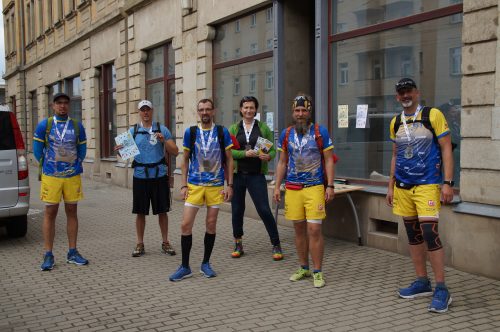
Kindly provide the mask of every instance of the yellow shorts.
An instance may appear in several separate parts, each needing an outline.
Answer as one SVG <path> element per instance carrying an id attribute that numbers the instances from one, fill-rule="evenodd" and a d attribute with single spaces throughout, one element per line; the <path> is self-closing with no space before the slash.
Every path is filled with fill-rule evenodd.
<path id="1" fill-rule="evenodd" d="M 75 203 L 82 199 L 83 199 L 83 194 L 81 182 L 81 176 L 77 175 L 69 178 L 61 178 L 44 175 L 42 175 L 41 183 L 40 198 L 43 202 L 50 204 L 59 204 L 62 197 L 66 203 Z"/>
<path id="2" fill-rule="evenodd" d="M 285 192 L 285 218 L 289 220 L 303 220 L 310 219 L 321 220 L 326 217 L 325 204 L 325 190 L 323 185 L 314 186 L 305 188 L 298 190 L 291 190 L 287 189 Z"/>
<path id="3" fill-rule="evenodd" d="M 206 202 L 206 206 L 213 206 L 222 204 L 224 201 L 224 186 L 200 186 L 188 184 L 188 196 L 185 202 L 197 206 L 203 206 Z"/>
<path id="4" fill-rule="evenodd" d="M 428 217 L 439 217 L 439 212 L 441 204 L 440 199 L 441 193 L 439 184 L 429 184 L 427 185 L 419 185 L 407 190 L 396 187 L 394 187 L 393 207 L 393 213 L 397 215 L 409 217 L 409 216 Z"/>

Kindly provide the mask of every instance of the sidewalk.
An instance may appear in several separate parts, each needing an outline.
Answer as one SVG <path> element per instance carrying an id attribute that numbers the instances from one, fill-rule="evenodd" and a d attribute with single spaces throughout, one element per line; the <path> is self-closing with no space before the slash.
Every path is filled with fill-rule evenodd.
<path id="1" fill-rule="evenodd" d="M 298 266 L 292 228 L 279 226 L 285 257 L 284 261 L 274 262 L 271 257 L 271 246 L 262 222 L 251 219 L 245 221 L 245 255 L 239 259 L 231 259 L 232 243 L 231 214 L 220 212 L 216 242 L 211 262 L 218 276 L 210 280 L 197 274 L 203 254 L 204 220 L 205 210 L 199 212 L 194 231 L 191 258 L 193 277 L 176 283 L 167 280 L 180 263 L 180 225 L 183 204 L 174 200 L 173 211 L 169 213 L 170 239 L 178 254 L 172 257 L 160 254 L 161 238 L 156 220 L 149 216 L 145 235 L 146 256 L 132 259 L 131 252 L 135 244 L 135 224 L 131 209 L 132 194 L 130 190 L 84 179 L 85 198 L 79 205 L 79 250 L 90 262 L 89 266 L 80 267 L 64 263 L 67 246 L 63 205 L 57 220 L 55 248 L 56 268 L 50 272 L 39 272 L 43 251 L 42 229 L 43 207 L 38 197 L 39 187 L 35 168 L 30 168 L 32 210 L 30 215 L 27 237 L 20 239 L 7 239 L 4 229 L 0 229 L 0 331 L 264 331 L 291 331 L 295 330 L 330 331 L 500 331 L 500 281 L 477 276 L 447 268 L 447 283 L 452 293 L 453 303 L 447 314 L 433 314 L 426 311 L 430 298 L 411 300 L 399 299 L 396 294 L 397 287 L 408 285 L 415 277 L 409 257 L 329 238 L 325 239 L 324 271 L 327 284 L 323 289 L 314 289 L 310 280 L 293 283 L 287 279 Z"/>

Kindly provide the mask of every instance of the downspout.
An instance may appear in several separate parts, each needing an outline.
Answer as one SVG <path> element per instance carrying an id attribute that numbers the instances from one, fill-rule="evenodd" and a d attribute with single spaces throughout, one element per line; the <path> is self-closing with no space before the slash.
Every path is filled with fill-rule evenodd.
<path id="1" fill-rule="evenodd" d="M 129 16 L 122 6 L 120 9 L 120 13 L 123 18 L 125 22 L 125 27 L 124 31 L 125 39 L 125 57 L 124 61 L 125 69 L 125 92 L 126 90 L 125 96 L 126 118 L 126 130 L 130 129 L 130 122 L 129 99 L 129 88 L 130 84 L 129 79 L 129 57 L 128 36 L 129 38 L 128 29 L 128 18 Z M 126 178 L 126 187 L 129 188 L 129 181 L 128 183 L 129 175 L 129 166 L 130 162 L 128 159 L 125 166 Z"/>
<path id="2" fill-rule="evenodd" d="M 20 38 L 21 36 L 20 44 L 22 52 L 21 52 L 21 62 L 19 67 L 20 69 L 21 78 L 22 82 L 21 86 L 20 97 L 24 95 L 23 109 L 22 116 L 24 116 L 24 124 L 25 140 L 27 144 L 27 109 L 26 100 L 27 102 L 26 95 L 26 75 L 25 70 L 26 58 L 25 35 L 25 27 L 24 23 L 25 19 L 24 12 L 24 3 L 20 3 L 20 23 L 21 31 Z"/>

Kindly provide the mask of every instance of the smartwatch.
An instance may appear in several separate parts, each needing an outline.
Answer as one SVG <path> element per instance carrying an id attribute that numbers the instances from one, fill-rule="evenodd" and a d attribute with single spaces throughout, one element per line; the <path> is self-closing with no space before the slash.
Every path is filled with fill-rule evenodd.
<path id="1" fill-rule="evenodd" d="M 448 180 L 450 181 L 445 180 L 444 182 L 443 180 L 443 184 L 447 184 L 448 185 L 451 187 L 455 186 L 453 185 L 455 184 L 453 180 Z"/>

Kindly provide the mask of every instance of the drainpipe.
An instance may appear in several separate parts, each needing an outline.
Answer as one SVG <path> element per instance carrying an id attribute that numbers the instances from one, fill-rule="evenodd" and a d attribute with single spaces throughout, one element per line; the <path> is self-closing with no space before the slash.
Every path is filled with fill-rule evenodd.
<path id="1" fill-rule="evenodd" d="M 27 115 L 26 94 L 26 75 L 25 70 L 26 58 L 25 35 L 25 29 L 24 22 L 25 18 L 24 11 L 24 3 L 20 3 L 20 11 L 19 15 L 20 19 L 20 29 L 21 35 L 20 33 L 21 58 L 21 62 L 19 67 L 21 79 L 20 96 L 21 98 L 24 94 L 23 111 L 21 115 L 25 117 L 24 126 L 24 131 L 26 140 L 27 142 L 27 120 L 26 113 Z"/>
<path id="2" fill-rule="evenodd" d="M 125 38 L 125 57 L 124 61 L 125 71 L 125 87 L 126 95 L 125 93 L 126 121 L 126 130 L 130 129 L 130 122 L 129 99 L 129 89 L 130 85 L 129 78 L 129 57 L 128 36 L 129 38 L 128 29 L 128 18 L 129 16 L 122 6 L 120 9 L 120 13 L 123 18 L 125 22 L 125 32 L 124 30 Z M 129 174 L 129 165 L 130 163 L 128 159 L 125 166 L 126 176 L 126 187 L 129 188 L 129 182 L 128 184 Z"/>

